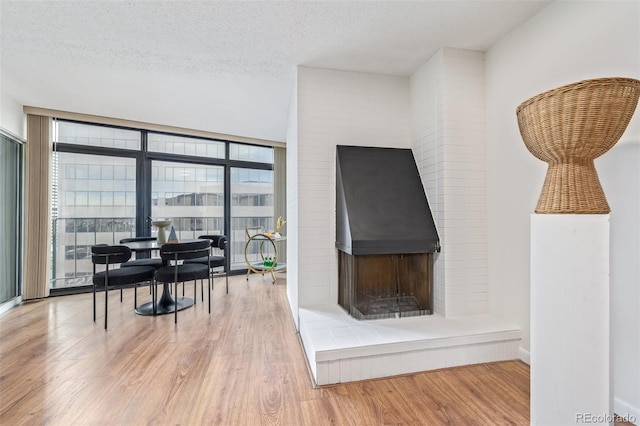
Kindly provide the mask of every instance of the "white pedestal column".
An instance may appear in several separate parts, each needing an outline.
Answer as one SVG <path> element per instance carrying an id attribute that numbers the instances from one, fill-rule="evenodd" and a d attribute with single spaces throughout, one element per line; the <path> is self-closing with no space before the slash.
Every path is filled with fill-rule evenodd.
<path id="1" fill-rule="evenodd" d="M 531 218 L 531 423 L 535 425 L 613 424 L 612 390 L 610 379 L 609 230 L 609 215 L 535 214 Z"/>

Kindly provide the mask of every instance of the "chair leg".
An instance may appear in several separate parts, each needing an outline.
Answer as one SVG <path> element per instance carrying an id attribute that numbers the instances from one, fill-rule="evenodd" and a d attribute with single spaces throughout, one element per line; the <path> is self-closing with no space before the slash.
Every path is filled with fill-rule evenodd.
<path id="1" fill-rule="evenodd" d="M 197 303 L 197 280 L 194 279 L 194 305 L 198 304 Z M 186 287 L 186 283 L 182 285 L 185 285 Z"/>
<path id="2" fill-rule="evenodd" d="M 96 319 L 96 286 L 94 282 L 93 287 L 93 320 L 95 323 Z"/>
<path id="3" fill-rule="evenodd" d="M 175 311 L 174 316 L 174 323 L 177 324 L 178 303 L 177 288 L 177 281 L 178 280 L 174 281 L 175 302 L 174 311 Z"/>
<path id="4" fill-rule="evenodd" d="M 209 282 L 208 285 L 208 309 L 209 315 L 211 312 L 211 283 L 212 279 L 210 275 L 208 277 Z"/>
<path id="5" fill-rule="evenodd" d="M 134 310 L 136 309 L 137 305 L 137 283 L 134 283 Z"/>
<path id="6" fill-rule="evenodd" d="M 106 280 L 105 282 L 105 287 L 104 291 L 105 295 L 105 323 L 104 327 L 106 331 L 107 330 L 107 326 L 108 310 L 108 284 Z"/>
<path id="7" fill-rule="evenodd" d="M 228 280 L 228 274 L 225 274 L 226 284 L 226 294 L 228 294 L 229 285 Z"/>
<path id="8" fill-rule="evenodd" d="M 122 304 L 123 301 L 123 289 L 121 286 L 120 291 L 120 300 Z"/>
<path id="9" fill-rule="evenodd" d="M 156 308 L 157 286 L 157 283 L 154 278 L 154 280 L 150 283 L 150 287 L 152 298 L 152 310 L 154 317 L 157 313 Z"/>

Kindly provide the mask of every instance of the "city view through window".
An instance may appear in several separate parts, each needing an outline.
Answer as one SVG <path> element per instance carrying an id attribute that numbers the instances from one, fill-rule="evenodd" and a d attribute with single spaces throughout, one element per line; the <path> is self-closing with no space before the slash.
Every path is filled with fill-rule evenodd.
<path id="1" fill-rule="evenodd" d="M 96 244 L 117 244 L 122 238 L 156 235 L 158 230 L 151 226 L 151 218 L 166 218 L 172 220 L 167 232 L 173 227 L 179 240 L 194 239 L 201 235 L 226 234 L 230 243 L 230 270 L 246 270 L 244 252 L 245 226 L 274 227 L 273 148 L 135 130 L 56 120 L 54 132 L 56 145 L 52 159 L 52 259 L 51 288 L 56 289 L 91 285 L 92 268 L 90 247 Z"/>

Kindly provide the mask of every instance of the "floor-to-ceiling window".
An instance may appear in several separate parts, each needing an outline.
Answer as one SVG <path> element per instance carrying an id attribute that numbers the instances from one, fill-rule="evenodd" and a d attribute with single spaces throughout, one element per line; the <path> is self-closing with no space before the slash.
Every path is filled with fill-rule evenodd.
<path id="1" fill-rule="evenodd" d="M 230 265 L 232 270 L 244 270 L 244 227 L 258 224 L 273 228 L 273 148 L 142 130 L 57 120 L 54 126 L 55 149 L 52 167 L 53 233 L 51 289 L 89 286 L 91 272 L 90 247 L 97 243 L 115 244 L 124 237 L 154 235 L 157 231 L 150 226 L 154 218 L 168 218 L 179 239 L 192 239 L 201 235 L 224 234 L 230 238 Z"/>
<path id="2" fill-rule="evenodd" d="M 54 121 L 54 152 L 52 156 L 52 212 L 51 289 L 88 286 L 91 282 L 92 268 L 90 253 L 92 244 L 113 244 L 122 239 L 136 234 L 137 186 L 137 166 L 140 162 L 142 142 L 140 131 L 65 121 Z"/>
<path id="3" fill-rule="evenodd" d="M 0 268 L 0 307 L 11 302 L 20 296 L 22 253 L 22 180 L 23 173 L 22 143 L 10 135 L 0 131 Z"/>
<path id="4" fill-rule="evenodd" d="M 69 287 L 86 285 L 89 278 L 92 274 L 91 253 L 91 246 L 97 244 L 112 244 L 123 238 L 135 235 L 136 195 L 136 159 L 102 155 L 58 152 L 53 157 L 56 164 L 57 183 L 53 194 L 52 253 L 52 288 Z"/>
<path id="5" fill-rule="evenodd" d="M 230 173 L 231 211 L 231 222 L 230 226 L 232 251 L 231 260 L 232 267 L 238 269 L 245 267 L 244 247 L 245 243 L 245 228 L 260 226 L 267 230 L 274 230 L 274 176 L 273 167 L 263 167 L 274 163 L 274 149 L 257 146 L 250 146 L 231 143 L 229 157 L 233 160 L 244 163 L 244 167 L 231 167 Z M 255 246 L 249 248 L 256 250 Z M 255 257 L 258 253 L 252 253 Z"/>
<path id="6" fill-rule="evenodd" d="M 241 168 L 231 168 L 231 198 L 232 202 L 231 209 L 232 218 L 231 225 L 231 233 L 233 237 L 233 254 L 231 259 L 232 265 L 238 268 L 245 264 L 244 251 L 245 228 L 260 226 L 267 230 L 273 230 L 273 215 L 274 208 L 273 197 L 273 170 L 260 170 Z"/>

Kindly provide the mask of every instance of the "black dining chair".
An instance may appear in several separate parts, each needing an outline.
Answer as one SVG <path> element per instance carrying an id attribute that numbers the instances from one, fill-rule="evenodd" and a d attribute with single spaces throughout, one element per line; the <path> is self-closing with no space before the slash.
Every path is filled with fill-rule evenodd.
<path id="1" fill-rule="evenodd" d="M 186 260 L 185 263 L 201 263 L 206 265 L 208 264 L 211 270 L 212 276 L 217 275 L 224 274 L 226 281 L 226 292 L 228 295 L 228 275 L 227 260 L 225 255 L 228 242 L 226 235 L 204 235 L 197 237 L 200 239 L 207 239 L 211 241 L 211 249 L 221 249 L 223 256 L 211 254 L 207 257 L 198 258 Z M 214 272 L 213 270 L 221 267 L 223 268 L 222 272 Z"/>
<path id="2" fill-rule="evenodd" d="M 157 269 L 163 266 L 163 262 L 161 258 L 137 258 L 136 254 L 136 259 L 127 261 L 121 265 L 122 267 L 141 266 L 151 266 Z M 120 244 L 125 244 L 130 242 L 145 241 L 157 241 L 157 237 L 131 237 L 129 238 L 124 238 L 119 241 Z"/>
<path id="3" fill-rule="evenodd" d="M 137 284 L 141 282 L 150 281 L 154 280 L 155 267 L 147 266 L 134 266 L 123 268 L 122 267 L 113 269 L 109 266 L 116 264 L 122 264 L 130 259 L 132 252 L 127 246 L 117 245 L 112 246 L 104 244 L 91 246 L 91 255 L 93 266 L 93 320 L 96 321 L 96 290 L 103 287 L 105 295 L 105 319 L 104 328 L 107 329 L 108 313 L 108 293 L 109 289 L 120 288 L 120 299 L 122 303 L 122 288 L 126 285 L 134 284 L 134 310 L 137 305 Z M 105 270 L 97 272 L 96 265 L 105 265 Z"/>
<path id="4" fill-rule="evenodd" d="M 155 279 L 156 283 L 174 283 L 175 313 L 175 317 L 174 322 L 177 323 L 178 299 L 177 286 L 179 282 L 194 281 L 194 304 L 196 299 L 196 280 L 208 279 L 208 294 L 209 314 L 211 310 L 210 275 L 208 265 L 200 263 L 186 263 L 187 260 L 205 257 L 209 257 L 210 247 L 210 240 L 197 241 L 182 243 L 165 243 L 160 249 L 160 256 L 168 265 L 160 268 L 155 271 Z M 158 294 L 154 290 L 153 294 Z"/>

